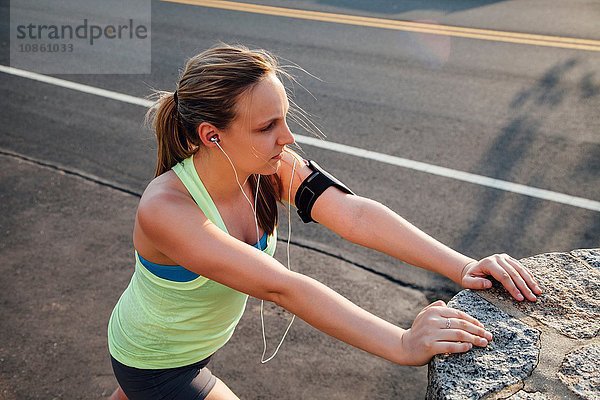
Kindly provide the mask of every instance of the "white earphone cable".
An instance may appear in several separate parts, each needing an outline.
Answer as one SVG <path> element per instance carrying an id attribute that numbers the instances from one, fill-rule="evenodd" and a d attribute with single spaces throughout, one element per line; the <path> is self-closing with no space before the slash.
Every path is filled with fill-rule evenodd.
<path id="1" fill-rule="evenodd" d="M 259 173 L 257 180 L 254 207 L 241 186 L 238 175 L 234 165 L 231 159 L 218 143 L 218 141 L 213 141 L 225 155 L 233 168 L 237 183 L 244 196 L 250 205 L 253 213 L 256 227 L 256 235 L 258 239 L 258 243 L 260 243 L 259 230 L 257 219 L 256 207 L 261 175 Z M 274 358 L 282 344 L 295 319 L 295 315 L 293 315 L 280 341 L 273 354 L 268 359 L 264 360 L 267 348 L 264 319 L 264 300 L 261 300 L 261 307 L 260 311 L 263 342 L 263 352 L 261 358 L 261 363 L 265 363 Z M 297 161 L 295 157 L 291 175 L 288 193 L 288 229 L 287 252 L 287 267 L 291 272 L 289 248 L 291 236 L 291 190 Z"/>
<path id="2" fill-rule="evenodd" d="M 234 165 L 232 161 L 225 151 L 223 150 L 218 141 L 214 141 L 214 142 L 225 155 L 229 161 L 233 169 L 236 179 L 236 181 L 242 193 L 250 205 L 255 216 L 255 223 L 256 221 L 256 214 L 254 208 L 252 208 L 252 203 L 248 198 L 243 189 L 239 181 L 239 178 L 236 170 Z M 257 231 L 258 233 L 258 229 L 257 227 Z"/>
<path id="3" fill-rule="evenodd" d="M 261 357 L 261 363 L 265 363 L 269 361 L 274 358 L 282 344 L 293 323 L 295 319 L 295 315 L 293 315 L 280 341 L 273 354 L 269 358 L 265 360 L 264 357 L 267 349 L 267 345 L 265 331 L 264 318 L 264 314 L 263 310 L 265 301 L 261 300 L 261 308 L 260 312 L 261 318 L 261 323 L 263 339 L 263 353 Z M 287 252 L 287 267 L 291 272 L 290 261 L 290 255 L 289 250 L 291 234 L 291 191 L 296 164 L 297 159 L 296 161 L 295 157 L 294 160 L 288 193 L 288 229 Z"/>

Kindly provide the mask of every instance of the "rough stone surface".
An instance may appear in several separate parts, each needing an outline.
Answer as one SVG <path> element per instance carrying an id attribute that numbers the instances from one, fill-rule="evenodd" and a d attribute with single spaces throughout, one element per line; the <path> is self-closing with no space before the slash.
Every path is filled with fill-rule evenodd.
<path id="1" fill-rule="evenodd" d="M 600 344 L 593 344 L 577 350 L 567 355 L 558 374 L 559 378 L 574 392 L 585 399 L 594 400 L 600 399 Z"/>
<path id="2" fill-rule="evenodd" d="M 570 252 L 571 255 L 585 262 L 589 265 L 595 268 L 600 269 L 600 250 L 596 249 L 578 249 Z"/>
<path id="3" fill-rule="evenodd" d="M 538 392 L 527 392 L 523 390 L 522 390 L 512 395 L 514 396 L 509 397 L 508 400 L 547 400 L 550 398 L 545 395 L 545 394 Z"/>
<path id="4" fill-rule="evenodd" d="M 600 314 L 600 271 L 580 262 L 568 254 L 552 253 L 532 257 L 522 260 L 522 263 L 532 271 L 540 283 L 545 293 L 537 303 L 524 302 L 520 304 L 525 313 L 556 329 L 565 335 L 578 339 L 591 338 L 597 336 L 600 330 L 600 322 L 598 318 Z"/>
<path id="5" fill-rule="evenodd" d="M 520 260 L 535 276 L 544 291 L 537 302 L 515 301 L 497 281 L 491 290 L 472 292 L 467 290 L 459 293 L 449 304 L 463 310 L 479 319 L 494 333 L 495 339 L 483 352 L 479 349 L 457 356 L 436 356 L 429 365 L 430 379 L 427 399 L 542 400 L 600 400 L 600 343 L 598 336 L 600 329 L 600 249 L 581 249 L 565 253 L 548 253 Z M 497 329 L 516 328 L 520 330 L 523 324 L 538 331 L 540 335 L 539 342 L 509 341 L 505 344 Z M 490 323 L 490 318 L 497 319 L 498 312 L 512 315 L 504 319 L 508 326 Z M 536 362 L 531 368 L 523 359 L 532 351 L 537 352 Z M 478 296 L 487 301 L 477 301 Z"/>
<path id="6" fill-rule="evenodd" d="M 535 276 L 544 292 L 536 303 L 528 302 L 514 303 L 515 307 L 521 312 L 536 319 L 542 323 L 555 329 L 564 335 L 577 339 L 584 339 L 596 337 L 600 331 L 600 322 L 598 316 L 600 312 L 600 270 L 592 267 L 567 253 L 548 253 L 520 260 Z M 511 297 L 502 286 L 496 282 L 492 289 L 481 295 L 489 301 L 494 297 L 500 301 Z M 589 250 L 579 253 L 589 260 L 594 261 L 594 254 L 600 254 L 599 250 Z"/>
<path id="7" fill-rule="evenodd" d="M 427 399 L 478 399 L 512 384 L 517 384 L 529 375 L 534 369 L 538 359 L 539 332 L 505 313 L 470 290 L 465 290 L 456 295 L 448 304 L 448 306 L 465 311 L 483 323 L 494 336 L 494 340 L 485 348 L 475 348 L 467 353 L 436 356 L 429 365 L 429 383 Z"/>

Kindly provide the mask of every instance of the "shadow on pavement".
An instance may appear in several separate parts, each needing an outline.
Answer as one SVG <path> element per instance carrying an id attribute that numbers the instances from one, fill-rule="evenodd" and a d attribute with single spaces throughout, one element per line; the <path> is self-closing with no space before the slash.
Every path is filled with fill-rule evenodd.
<path id="1" fill-rule="evenodd" d="M 533 155 L 545 154 L 544 165 L 552 166 L 552 158 L 561 155 L 569 139 L 562 137 L 544 137 L 548 128 L 544 126 L 553 113 L 560 113 L 559 106 L 566 101 L 584 101 L 600 95 L 600 88 L 593 83 L 593 73 L 586 73 L 578 79 L 576 68 L 579 60 L 572 58 L 552 67 L 532 86 L 517 93 L 508 107 L 513 117 L 507 123 L 488 150 L 472 168 L 481 175 L 549 190 L 557 190 L 544 184 L 544 167 L 530 171 L 524 170 L 524 160 Z M 590 212 L 581 208 L 575 212 L 581 216 L 572 222 L 578 231 L 583 233 L 584 240 L 576 245 L 552 243 L 552 237 L 560 230 L 572 228 L 563 224 L 564 218 L 552 218 L 547 208 L 541 213 L 542 207 L 547 203 L 543 200 L 498 190 L 488 189 L 479 200 L 479 209 L 472 219 L 473 223 L 469 231 L 464 234 L 457 248 L 477 248 L 476 241 L 483 240 L 493 244 L 495 237 L 499 243 L 514 243 L 516 249 L 520 249 L 519 242 L 527 240 L 527 228 L 531 225 L 545 225 L 544 236 L 534 239 L 549 251 L 568 250 L 572 247 L 586 248 L 595 246 L 600 235 L 600 217 L 597 213 L 586 219 Z M 588 176 L 597 178 L 600 162 L 600 146 L 596 143 L 587 143 L 579 147 L 577 154 L 567 155 L 571 170 L 563 172 L 565 180 Z M 497 232 L 490 232 L 486 223 L 501 214 L 509 216 L 511 228 Z M 559 212 L 566 205 L 551 204 Z M 575 79 L 575 84 L 568 82 L 567 78 Z"/>

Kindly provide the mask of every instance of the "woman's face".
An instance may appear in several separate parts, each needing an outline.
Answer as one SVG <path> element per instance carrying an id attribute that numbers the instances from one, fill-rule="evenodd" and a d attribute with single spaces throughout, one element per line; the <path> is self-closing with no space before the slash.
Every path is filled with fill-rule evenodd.
<path id="1" fill-rule="evenodd" d="M 255 85 L 253 90 L 243 95 L 237 103 L 237 115 L 235 119 L 222 137 L 223 139 L 220 143 L 232 160 L 235 166 L 248 174 L 257 173 L 268 175 L 276 173 L 282 161 L 273 158 L 281 153 L 285 145 L 294 144 L 294 138 L 286 122 L 286 116 L 289 109 L 289 104 L 284 87 L 275 74 L 267 74 L 259 83 Z"/>

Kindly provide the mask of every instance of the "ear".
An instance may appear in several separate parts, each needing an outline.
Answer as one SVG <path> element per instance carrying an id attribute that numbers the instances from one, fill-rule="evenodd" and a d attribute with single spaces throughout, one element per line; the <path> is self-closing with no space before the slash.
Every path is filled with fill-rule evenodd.
<path id="1" fill-rule="evenodd" d="M 216 144 L 209 139 L 216 135 L 221 136 L 220 131 L 213 125 L 207 122 L 202 122 L 197 129 L 197 133 L 201 141 L 205 147 L 216 147 Z"/>

